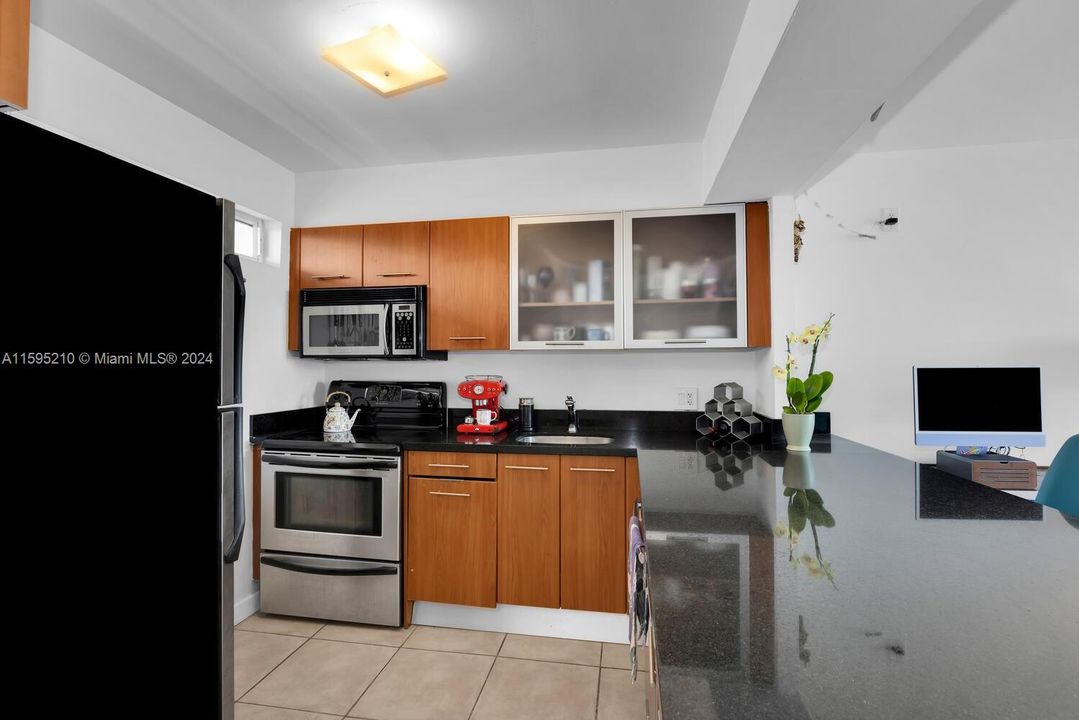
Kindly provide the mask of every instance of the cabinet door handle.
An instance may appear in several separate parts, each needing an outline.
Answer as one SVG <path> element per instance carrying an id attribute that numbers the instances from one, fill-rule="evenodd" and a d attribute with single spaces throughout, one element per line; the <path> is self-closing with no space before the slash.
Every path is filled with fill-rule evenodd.
<path id="1" fill-rule="evenodd" d="M 312 277 L 313 279 L 318 280 L 346 279 L 350 279 L 352 276 L 344 275 L 317 275 Z"/>
<path id="2" fill-rule="evenodd" d="M 458 341 L 481 340 L 487 340 L 486 336 L 450 336 L 448 340 Z"/>
<path id="3" fill-rule="evenodd" d="M 467 464 L 455 464 L 433 463 L 428 463 L 428 467 L 449 468 L 454 468 L 467 469 L 471 466 Z"/>
<path id="4" fill-rule="evenodd" d="M 533 466 L 511 465 L 505 465 L 504 469 L 524 470 L 548 471 L 550 467 L 544 466 Z"/>
<path id="5" fill-rule="evenodd" d="M 544 343 L 549 346 L 580 346 L 584 345 L 584 341 L 548 341 Z"/>
<path id="6" fill-rule="evenodd" d="M 378 273 L 377 276 L 380 277 L 412 277 L 417 274 L 410 272 L 389 272 L 387 273 Z"/>
<path id="7" fill-rule="evenodd" d="M 591 468 L 571 467 L 569 468 L 571 471 L 584 472 L 601 472 L 612 473 L 617 471 L 612 468 Z"/>
<path id="8" fill-rule="evenodd" d="M 708 341 L 704 339 L 688 339 L 686 340 L 665 340 L 663 344 L 702 344 Z"/>
<path id="9" fill-rule="evenodd" d="M 439 491 L 429 491 L 429 495 L 445 496 L 458 497 L 470 497 L 470 493 L 459 493 Z"/>

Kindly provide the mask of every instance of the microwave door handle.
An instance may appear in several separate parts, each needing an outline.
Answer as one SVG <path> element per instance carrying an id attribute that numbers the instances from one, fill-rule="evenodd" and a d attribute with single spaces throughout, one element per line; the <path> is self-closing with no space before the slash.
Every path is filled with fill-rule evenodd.
<path id="1" fill-rule="evenodd" d="M 322 460 L 318 460 L 307 458 L 301 458 L 270 456 L 263 454 L 263 460 L 265 464 L 307 468 L 353 470 L 395 470 L 399 466 L 394 462 Z"/>
<path id="2" fill-rule="evenodd" d="M 373 576 L 398 575 L 398 570 L 397 566 L 381 565 L 371 565 L 359 567 L 332 566 L 309 564 L 302 561 L 282 556 L 273 556 L 264 554 L 261 558 L 261 563 L 267 565 L 285 570 L 318 575 L 345 576 Z"/>
<path id="3" fill-rule="evenodd" d="M 385 314 L 384 322 L 385 332 L 383 339 L 384 346 L 382 349 L 385 356 L 392 356 L 394 343 L 392 334 L 393 330 L 393 324 L 392 322 L 394 313 L 392 304 L 387 304 L 382 307 Z"/>

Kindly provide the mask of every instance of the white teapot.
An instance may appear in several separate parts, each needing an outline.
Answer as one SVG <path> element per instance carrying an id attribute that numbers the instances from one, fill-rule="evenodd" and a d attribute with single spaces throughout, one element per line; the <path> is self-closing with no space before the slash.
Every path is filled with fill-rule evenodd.
<path id="1" fill-rule="evenodd" d="M 342 407 L 340 401 L 335 401 L 333 407 L 327 409 L 326 416 L 324 420 L 323 429 L 325 433 L 344 433 L 351 430 L 360 411 L 358 408 L 350 418 L 346 409 Z M 351 397 L 347 392 L 337 391 L 326 396 L 327 404 L 334 395 L 343 395 L 346 399 L 346 404 L 351 404 Z"/>

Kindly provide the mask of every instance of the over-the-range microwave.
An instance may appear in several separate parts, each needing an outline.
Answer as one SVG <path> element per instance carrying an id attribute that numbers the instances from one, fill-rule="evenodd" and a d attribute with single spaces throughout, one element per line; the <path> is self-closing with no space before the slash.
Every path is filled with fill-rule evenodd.
<path id="1" fill-rule="evenodd" d="M 446 353 L 426 350 L 426 286 L 398 286 L 393 287 L 305 289 L 300 291 L 301 343 L 301 357 L 348 359 L 446 359 Z"/>

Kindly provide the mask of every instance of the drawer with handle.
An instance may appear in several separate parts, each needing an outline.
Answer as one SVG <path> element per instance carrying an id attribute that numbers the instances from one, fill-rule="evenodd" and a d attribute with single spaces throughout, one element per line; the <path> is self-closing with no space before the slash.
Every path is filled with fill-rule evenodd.
<path id="1" fill-rule="evenodd" d="M 625 476 L 626 461 L 624 457 L 612 456 L 586 456 L 562 455 L 560 457 L 562 477 L 576 480 L 584 480 L 603 477 L 622 481 Z"/>
<path id="2" fill-rule="evenodd" d="M 496 455 L 492 453 L 448 452 L 410 451 L 407 455 L 407 467 L 409 476 L 449 477 L 495 479 L 497 466 Z"/>

